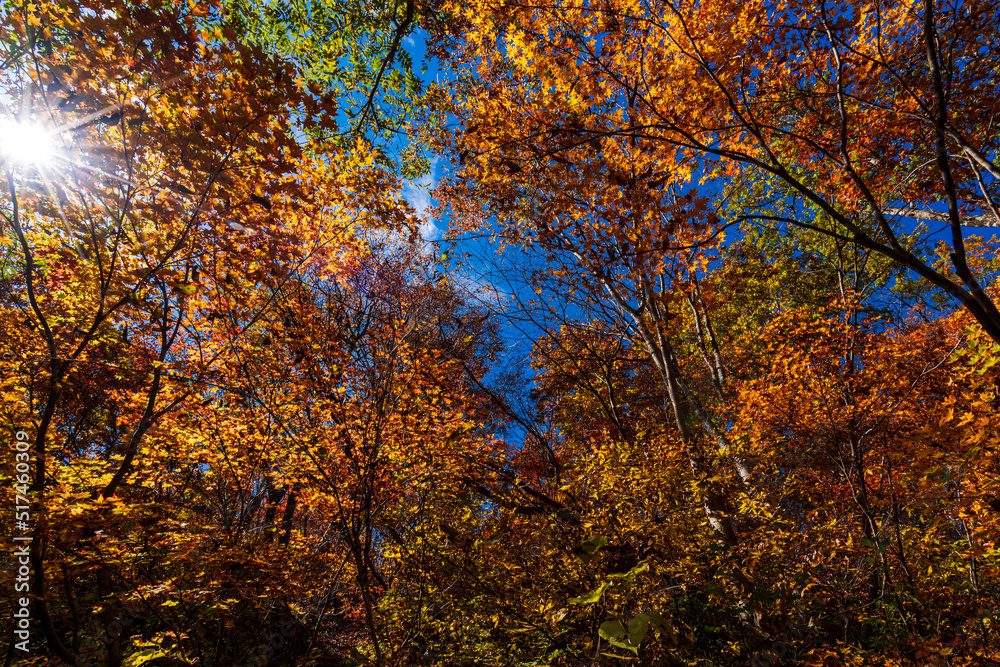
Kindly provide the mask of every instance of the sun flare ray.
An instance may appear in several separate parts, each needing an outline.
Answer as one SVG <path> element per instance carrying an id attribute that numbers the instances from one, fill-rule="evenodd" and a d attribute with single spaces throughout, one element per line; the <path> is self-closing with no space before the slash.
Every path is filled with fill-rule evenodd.
<path id="1" fill-rule="evenodd" d="M 0 156 L 7 162 L 26 166 L 31 165 L 38 166 L 51 163 L 57 156 L 57 145 L 55 135 L 36 123 L 7 118 L 0 120 Z"/>

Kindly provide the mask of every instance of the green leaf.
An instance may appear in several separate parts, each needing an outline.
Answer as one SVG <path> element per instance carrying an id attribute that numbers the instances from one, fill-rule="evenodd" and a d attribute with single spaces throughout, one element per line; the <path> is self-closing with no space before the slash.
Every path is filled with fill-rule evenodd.
<path id="1" fill-rule="evenodd" d="M 167 658 L 168 654 L 158 647 L 154 646 L 147 646 L 133 653 L 127 658 L 123 664 L 127 667 L 138 667 L 142 665 L 161 658 Z"/>
<path id="2" fill-rule="evenodd" d="M 599 636 L 610 642 L 618 641 L 624 638 L 626 634 L 626 630 L 620 621 L 615 620 L 613 621 L 607 621 L 601 624 L 598 631 Z"/>
<path id="3" fill-rule="evenodd" d="M 628 638 L 631 645 L 638 647 L 650 629 L 650 623 L 645 614 L 639 614 L 629 622 L 628 629 Z"/>
<path id="4" fill-rule="evenodd" d="M 598 588 L 583 596 L 569 599 L 568 602 L 572 604 L 592 604 L 598 602 L 606 589 L 610 586 L 610 582 L 603 582 Z"/>
<path id="5" fill-rule="evenodd" d="M 593 554 L 608 542 L 609 537 L 601 535 L 596 535 L 581 543 L 580 548 L 583 551 L 588 554 Z"/>
<path id="6" fill-rule="evenodd" d="M 637 618 L 642 617 L 646 619 L 654 630 L 658 632 L 661 631 L 673 632 L 667 619 L 661 613 L 654 611 L 648 611 L 640 614 Z"/>
<path id="7" fill-rule="evenodd" d="M 616 647 L 624 649 L 636 654 L 638 651 L 638 642 L 633 642 L 630 634 L 627 641 L 622 641 L 626 636 L 626 630 L 620 621 L 615 620 L 603 622 L 599 628 L 598 634 L 610 644 Z M 648 630 L 648 622 L 645 629 Z"/>
<path id="8" fill-rule="evenodd" d="M 609 576 L 613 578 L 625 579 L 630 581 L 640 574 L 648 570 L 649 566 L 647 561 L 643 561 L 626 573 L 613 574 Z"/>

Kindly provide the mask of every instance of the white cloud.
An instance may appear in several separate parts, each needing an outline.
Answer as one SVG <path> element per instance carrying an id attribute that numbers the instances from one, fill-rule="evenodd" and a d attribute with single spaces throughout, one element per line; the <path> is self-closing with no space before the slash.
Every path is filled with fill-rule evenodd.
<path id="1" fill-rule="evenodd" d="M 430 173 L 418 179 L 406 181 L 402 191 L 403 198 L 413 206 L 421 220 L 420 231 L 424 241 L 439 240 L 442 235 L 442 231 L 437 225 L 429 210 L 434 203 L 430 193 L 434 185 L 438 158 L 432 158 L 430 166 Z"/>
<path id="2" fill-rule="evenodd" d="M 484 276 L 478 276 L 466 269 L 449 274 L 454 286 L 470 301 L 487 307 L 496 312 L 503 311 L 509 303 L 512 295 L 500 289 Z"/>

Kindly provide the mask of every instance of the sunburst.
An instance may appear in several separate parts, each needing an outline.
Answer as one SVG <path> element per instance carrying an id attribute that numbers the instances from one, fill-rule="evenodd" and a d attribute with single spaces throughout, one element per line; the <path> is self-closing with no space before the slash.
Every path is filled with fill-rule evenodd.
<path id="1" fill-rule="evenodd" d="M 52 165 L 56 158 L 58 145 L 56 135 L 39 124 L 29 121 L 21 121 L 12 118 L 0 119 L 0 156 L 6 162 L 26 166 L 30 165 L 40 167 Z"/>

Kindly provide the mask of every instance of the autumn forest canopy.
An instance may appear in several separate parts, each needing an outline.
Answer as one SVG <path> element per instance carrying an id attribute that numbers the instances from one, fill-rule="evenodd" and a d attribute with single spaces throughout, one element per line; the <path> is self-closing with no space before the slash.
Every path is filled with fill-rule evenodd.
<path id="1" fill-rule="evenodd" d="M 783 665 L 1000 666 L 1000 226 L 1000 2 L 993 0 L 297 0 L 0 0 L 0 366 L 1 630 L 4 665 L 416 666 Z"/>

